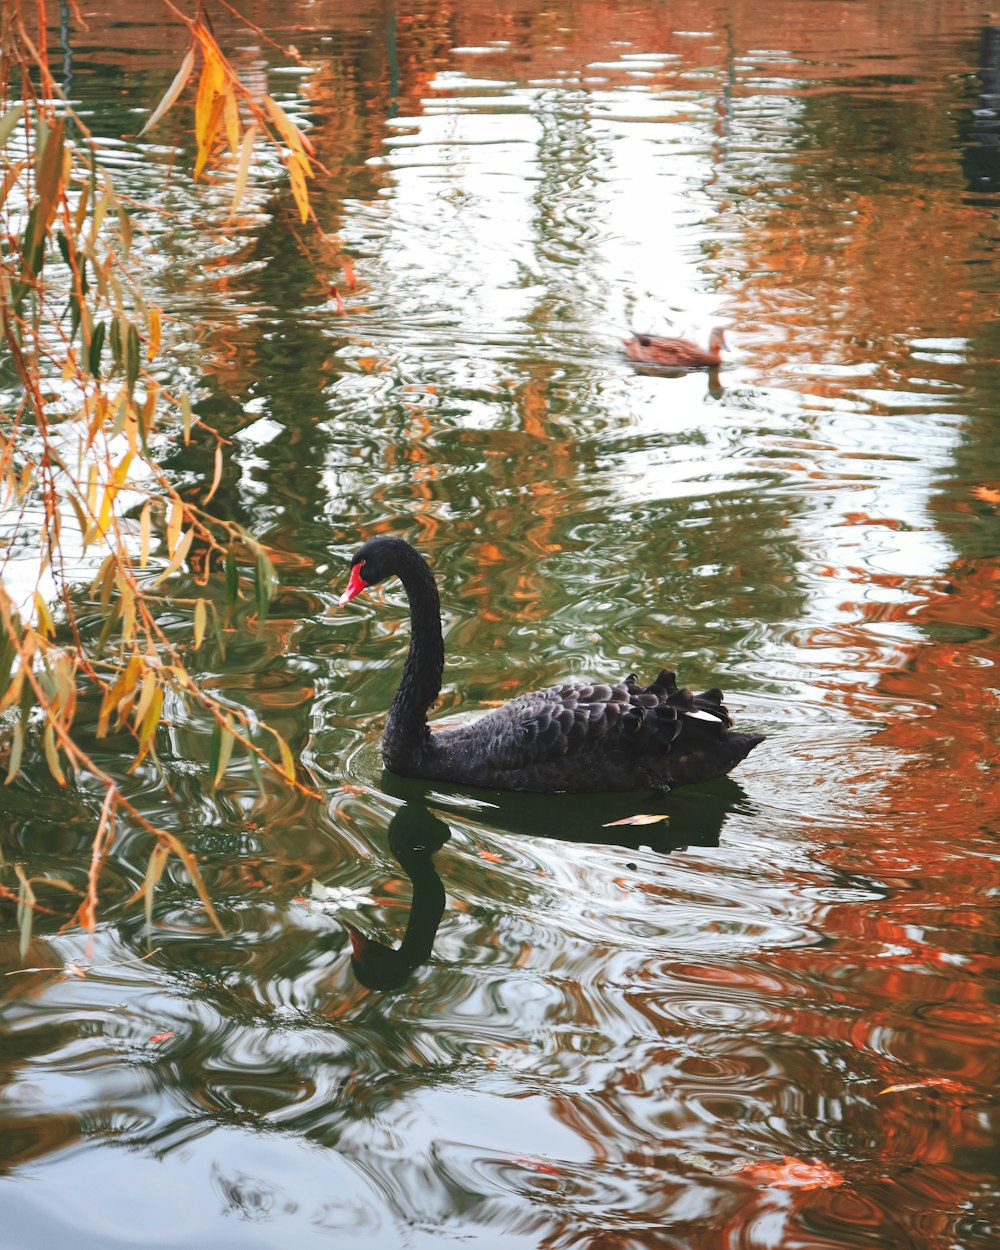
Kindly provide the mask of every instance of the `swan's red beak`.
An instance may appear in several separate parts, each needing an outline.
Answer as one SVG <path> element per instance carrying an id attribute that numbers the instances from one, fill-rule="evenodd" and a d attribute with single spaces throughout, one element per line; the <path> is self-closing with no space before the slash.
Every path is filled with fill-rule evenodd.
<path id="1" fill-rule="evenodd" d="M 360 570 L 364 562 L 364 560 L 352 567 L 350 578 L 347 587 L 337 603 L 342 606 L 352 600 L 359 594 L 366 589 L 366 584 L 361 577 Z"/>

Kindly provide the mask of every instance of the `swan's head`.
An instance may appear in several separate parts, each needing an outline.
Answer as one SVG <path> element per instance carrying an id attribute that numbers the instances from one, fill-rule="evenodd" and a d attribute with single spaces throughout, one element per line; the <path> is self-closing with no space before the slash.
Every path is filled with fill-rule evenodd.
<path id="1" fill-rule="evenodd" d="M 399 573 L 406 563 L 421 559 L 414 549 L 402 539 L 380 534 L 368 541 L 351 556 L 351 572 L 348 584 L 339 601 L 340 606 L 346 604 L 367 588 L 376 585 L 391 576 Z"/>

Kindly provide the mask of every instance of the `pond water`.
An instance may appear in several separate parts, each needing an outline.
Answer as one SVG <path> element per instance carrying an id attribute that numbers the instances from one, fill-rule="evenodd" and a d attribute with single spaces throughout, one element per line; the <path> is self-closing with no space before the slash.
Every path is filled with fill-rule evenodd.
<path id="1" fill-rule="evenodd" d="M 248 83 L 271 92 L 308 128 L 324 168 L 312 192 L 321 225 L 355 263 L 356 288 L 298 226 L 280 171 L 261 160 L 239 218 L 226 222 L 232 170 L 191 183 L 190 106 L 179 106 L 143 141 L 132 137 L 173 76 L 187 41 L 166 10 L 133 0 L 96 0 L 49 32 L 59 78 L 99 137 L 119 187 L 153 209 L 136 212 L 166 313 L 167 364 L 234 447 L 214 506 L 271 545 L 281 582 L 269 619 L 191 657 L 207 683 L 284 733 L 320 799 L 258 785 L 239 757 L 212 793 L 207 725 L 177 716 L 154 770 L 129 782 L 146 818 L 176 831 L 197 854 L 226 932 L 214 933 L 184 872 L 167 869 L 148 937 L 140 899 L 150 839 L 123 827 L 102 881 L 102 921 L 93 940 L 42 918 L 23 966 L 12 919 L 2 941 L 0 1192 L 5 1248 L 423 1246 L 987 1250 L 1000 1240 L 996 1139 L 1000 728 L 1000 319 L 1000 13 L 964 0 L 712 0 L 696 3 L 256 3 L 245 11 L 301 65 L 219 11 L 215 30 Z M 405 535 L 431 558 L 441 589 L 448 661 L 439 714 L 473 710 L 568 676 L 652 677 L 666 663 L 691 687 L 721 684 L 740 726 L 768 736 L 729 780 L 655 797 L 504 796 L 407 785 L 382 773 L 377 744 L 409 635 L 399 583 L 337 609 L 351 551 L 376 531 Z M 78 882 L 86 873 L 99 803 L 86 790 L 54 795 L 42 761 L 0 798 L 3 857 Z M 706 340 L 715 323 L 728 327 L 731 350 L 721 370 L 672 376 L 633 368 L 621 346 L 631 329 Z M 182 485 L 211 480 L 214 443 L 161 448 Z M 353 959 L 343 920 L 401 955 Z M 98 745 L 100 763 L 125 779 L 128 745 L 111 737 Z M 813 1169 L 804 1188 L 769 1184 L 786 1156 Z M 666 813 L 670 823 L 606 827 L 634 812 Z"/>

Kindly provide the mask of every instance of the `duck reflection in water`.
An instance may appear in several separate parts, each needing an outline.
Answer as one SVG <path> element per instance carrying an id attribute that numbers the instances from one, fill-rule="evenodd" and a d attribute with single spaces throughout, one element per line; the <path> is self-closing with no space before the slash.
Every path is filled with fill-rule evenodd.
<path id="1" fill-rule="evenodd" d="M 450 815 L 464 823 L 515 834 L 569 842 L 599 844 L 624 850 L 646 848 L 664 855 L 693 846 L 716 847 L 727 814 L 746 801 L 744 790 L 729 778 L 651 798 L 641 809 L 646 814 L 669 816 L 669 821 L 640 825 L 608 825 L 636 815 L 636 795 L 540 795 L 453 787 L 447 795 L 433 790 L 427 783 L 384 774 L 382 780 L 386 793 L 404 801 L 388 825 L 388 847 L 412 885 L 412 903 L 402 941 L 394 948 L 365 936 L 355 926 L 341 921 L 350 939 L 353 972 L 360 983 L 371 989 L 392 990 L 401 987 L 416 969 L 430 961 L 436 934 L 446 906 L 446 890 L 432 858 L 451 836 L 444 816 Z"/>

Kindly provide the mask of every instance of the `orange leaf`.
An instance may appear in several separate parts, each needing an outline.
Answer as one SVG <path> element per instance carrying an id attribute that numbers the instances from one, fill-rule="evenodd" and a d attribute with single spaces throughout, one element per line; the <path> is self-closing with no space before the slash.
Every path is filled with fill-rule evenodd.
<path id="1" fill-rule="evenodd" d="M 786 1155 L 782 1164 L 764 1162 L 748 1161 L 735 1174 L 745 1177 L 766 1187 L 782 1189 L 808 1189 L 837 1187 L 845 1182 L 842 1175 L 820 1162 L 808 1163 Z"/>
<path id="2" fill-rule="evenodd" d="M 1000 505 L 1000 491 L 983 486 L 972 487 L 972 494 L 985 502 L 996 505 Z"/>
<path id="3" fill-rule="evenodd" d="M 498 863 L 503 862 L 503 858 L 500 854 L 493 852 L 482 850 L 479 853 L 479 857 L 485 860 Z"/>
<path id="4" fill-rule="evenodd" d="M 149 334 L 147 350 L 147 358 L 151 361 L 158 355 L 161 339 L 161 313 L 159 308 L 154 307 L 149 312 Z"/>
<path id="5" fill-rule="evenodd" d="M 170 1030 L 165 1030 L 154 1035 L 149 1039 L 149 1043 L 152 1044 L 159 1043 L 170 1039 L 175 1036 L 175 1032 Z"/>

